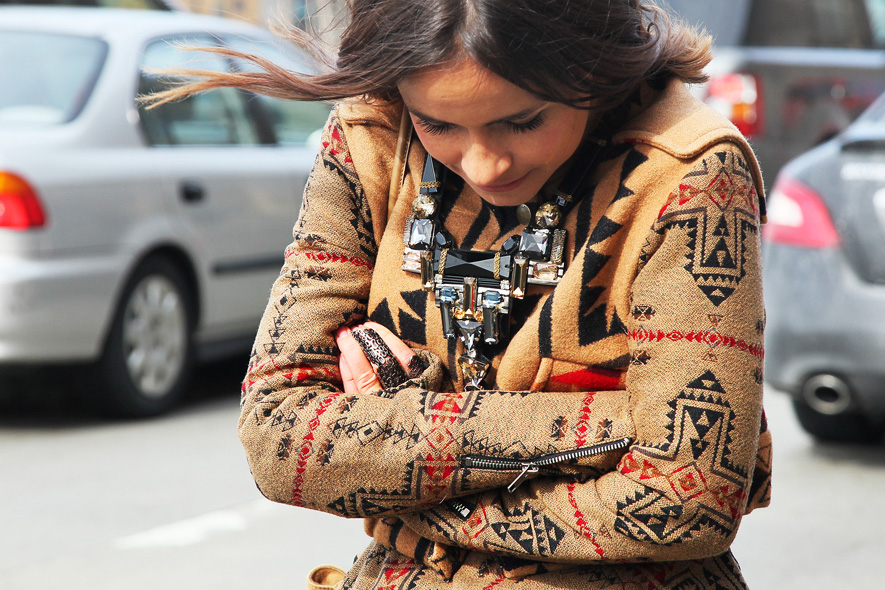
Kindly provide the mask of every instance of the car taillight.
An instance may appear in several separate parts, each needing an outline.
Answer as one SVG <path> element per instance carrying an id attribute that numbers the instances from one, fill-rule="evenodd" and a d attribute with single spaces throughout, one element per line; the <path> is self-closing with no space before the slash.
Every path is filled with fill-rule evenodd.
<path id="1" fill-rule="evenodd" d="M 13 173 L 0 171 L 0 228 L 23 230 L 44 226 L 46 222 L 46 215 L 38 197 L 31 185 L 21 177 Z"/>
<path id="2" fill-rule="evenodd" d="M 705 102 L 730 119 L 745 137 L 757 136 L 763 134 L 763 113 L 761 87 L 758 78 L 752 74 L 742 73 L 733 73 L 712 78 L 708 86 L 708 92 Z"/>
<path id="3" fill-rule="evenodd" d="M 782 175 L 777 180 L 769 196 L 768 222 L 763 228 L 762 237 L 770 242 L 810 248 L 828 248 L 837 246 L 840 242 L 840 237 L 822 198 L 812 189 L 792 178 Z"/>

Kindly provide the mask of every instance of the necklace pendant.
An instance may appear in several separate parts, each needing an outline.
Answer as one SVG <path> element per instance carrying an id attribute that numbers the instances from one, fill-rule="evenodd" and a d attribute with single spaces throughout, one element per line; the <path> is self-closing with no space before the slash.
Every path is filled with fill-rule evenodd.
<path id="1" fill-rule="evenodd" d="M 522 299 L 526 293 L 528 278 L 528 259 L 524 256 L 518 255 L 514 257 L 513 283 L 511 287 L 511 293 L 514 297 Z"/>
<path id="2" fill-rule="evenodd" d="M 448 286 L 440 288 L 436 298 L 441 315 L 441 320 L 443 335 L 448 340 L 456 339 L 454 311 L 458 298 L 457 290 L 453 287 Z"/>
<path id="3" fill-rule="evenodd" d="M 490 290 L 485 292 L 483 296 L 482 307 L 484 343 L 493 345 L 499 342 L 501 335 L 500 323 L 501 313 L 504 306 L 504 299 L 499 292 Z"/>
<path id="4" fill-rule="evenodd" d="M 432 291 L 434 286 L 433 254 L 433 250 L 424 250 L 419 253 L 420 259 L 420 274 L 423 290 Z"/>
<path id="5" fill-rule="evenodd" d="M 532 219 L 532 213 L 531 209 L 528 204 L 523 203 L 517 207 L 516 213 L 519 223 L 523 225 L 528 225 Z"/>
<path id="6" fill-rule="evenodd" d="M 482 389 L 484 380 L 487 374 L 490 363 L 486 358 L 472 350 L 473 354 L 466 352 L 459 357 L 459 364 L 465 384 L 464 386 L 466 390 L 473 390 Z"/>

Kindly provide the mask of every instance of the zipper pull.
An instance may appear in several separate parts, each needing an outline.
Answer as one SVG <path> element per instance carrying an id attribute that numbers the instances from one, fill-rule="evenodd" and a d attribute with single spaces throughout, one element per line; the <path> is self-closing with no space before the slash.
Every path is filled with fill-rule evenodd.
<path id="1" fill-rule="evenodd" d="M 528 462 L 522 464 L 522 471 L 513 481 L 507 488 L 508 492 L 513 493 L 526 478 L 530 474 L 535 474 L 539 472 L 539 466 L 535 463 Z"/>

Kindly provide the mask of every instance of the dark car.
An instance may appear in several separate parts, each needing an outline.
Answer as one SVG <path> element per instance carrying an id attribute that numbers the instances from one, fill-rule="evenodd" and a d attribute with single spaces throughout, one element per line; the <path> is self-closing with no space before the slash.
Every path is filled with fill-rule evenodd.
<path id="1" fill-rule="evenodd" d="M 762 166 L 767 185 L 786 161 L 841 132 L 868 107 L 885 88 L 885 0 L 668 0 L 660 0 L 660 4 L 668 4 L 688 22 L 702 24 L 713 36 L 715 57 L 708 70 L 712 78 L 710 83 L 696 89 L 698 96 L 731 119 L 750 140 Z"/>
<path id="2" fill-rule="evenodd" d="M 881 98 L 845 132 L 787 164 L 781 171 L 769 196 L 769 222 L 764 231 L 764 274 L 768 320 L 766 335 L 766 381 L 792 394 L 798 420 L 807 431 L 822 440 L 873 441 L 881 439 L 885 422 L 885 233 L 885 98 Z"/>

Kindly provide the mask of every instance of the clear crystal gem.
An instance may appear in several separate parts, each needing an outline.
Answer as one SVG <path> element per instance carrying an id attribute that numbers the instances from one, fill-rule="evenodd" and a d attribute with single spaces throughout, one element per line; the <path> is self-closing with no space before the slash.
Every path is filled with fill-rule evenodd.
<path id="1" fill-rule="evenodd" d="M 403 255 L 403 262 L 402 269 L 415 272 L 420 272 L 421 263 L 420 262 L 420 252 L 412 249 L 405 249 Z"/>
<path id="2" fill-rule="evenodd" d="M 558 277 L 558 265 L 554 263 L 544 262 L 537 262 L 534 267 L 533 278 L 548 281 L 555 281 Z"/>
<path id="3" fill-rule="evenodd" d="M 520 252 L 528 258 L 535 260 L 540 260 L 547 257 L 547 252 L 549 233 L 545 231 L 527 231 L 522 232 L 520 244 Z"/>
<path id="4" fill-rule="evenodd" d="M 427 219 L 416 219 L 412 227 L 409 243 L 411 248 L 427 249 L 431 247 L 435 231 L 433 220 Z"/>

